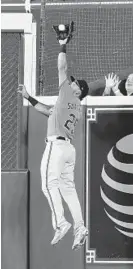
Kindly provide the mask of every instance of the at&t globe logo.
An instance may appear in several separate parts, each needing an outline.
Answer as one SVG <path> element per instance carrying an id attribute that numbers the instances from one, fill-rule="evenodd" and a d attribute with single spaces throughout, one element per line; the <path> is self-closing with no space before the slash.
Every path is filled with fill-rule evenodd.
<path id="1" fill-rule="evenodd" d="M 104 202 L 104 208 L 105 212 L 108 217 L 114 224 L 114 228 L 124 235 L 128 237 L 133 238 L 133 134 L 129 134 L 121 139 L 112 147 L 107 156 L 107 160 L 103 166 L 101 175 L 102 177 L 102 181 L 100 189 L 101 196 Z"/>

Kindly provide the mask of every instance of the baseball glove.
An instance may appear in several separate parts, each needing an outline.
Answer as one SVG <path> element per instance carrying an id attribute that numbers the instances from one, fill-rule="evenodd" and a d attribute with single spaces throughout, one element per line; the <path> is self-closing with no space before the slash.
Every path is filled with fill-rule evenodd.
<path id="1" fill-rule="evenodd" d="M 65 30 L 61 31 L 60 29 L 59 31 L 59 26 L 53 26 L 54 31 L 56 32 L 56 36 L 58 41 L 61 40 L 63 40 L 67 38 L 67 43 L 69 43 L 72 38 L 74 29 L 74 24 L 73 20 L 70 24 L 66 24 L 65 26 Z"/>

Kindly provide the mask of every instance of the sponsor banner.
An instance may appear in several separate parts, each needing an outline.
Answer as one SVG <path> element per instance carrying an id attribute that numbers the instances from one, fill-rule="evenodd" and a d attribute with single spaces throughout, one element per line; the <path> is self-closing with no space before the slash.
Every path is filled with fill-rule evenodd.
<path id="1" fill-rule="evenodd" d="M 87 110 L 86 143 L 86 184 L 85 188 L 86 198 L 86 224 L 90 231 L 90 233 L 86 243 L 86 262 L 107 263 L 133 263 L 133 107 L 108 107 L 98 107 L 92 108 L 88 107 Z"/>

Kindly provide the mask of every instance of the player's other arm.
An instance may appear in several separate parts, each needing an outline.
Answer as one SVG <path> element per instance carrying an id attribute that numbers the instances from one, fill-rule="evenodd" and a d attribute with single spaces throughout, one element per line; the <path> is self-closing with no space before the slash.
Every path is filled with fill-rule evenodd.
<path id="1" fill-rule="evenodd" d="M 60 51 L 58 55 L 58 59 L 57 63 L 58 69 L 59 85 L 59 88 L 63 82 L 67 79 L 67 66 L 66 51 L 66 45 L 67 39 L 64 40 L 59 40 L 60 47 Z"/>
<path id="2" fill-rule="evenodd" d="M 49 117 L 52 112 L 52 107 L 46 105 L 41 103 L 41 102 L 38 101 L 34 98 L 29 95 L 27 91 L 25 86 L 23 85 L 19 85 L 19 89 L 18 92 L 21 93 L 24 98 L 27 99 L 36 110 L 41 113 L 48 117 Z M 22 90 L 20 89 L 21 87 L 22 89 Z"/>

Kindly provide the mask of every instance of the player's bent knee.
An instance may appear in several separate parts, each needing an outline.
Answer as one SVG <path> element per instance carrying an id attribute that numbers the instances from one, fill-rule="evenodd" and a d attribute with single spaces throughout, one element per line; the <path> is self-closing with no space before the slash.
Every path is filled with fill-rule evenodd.
<path id="1" fill-rule="evenodd" d="M 60 188 L 61 188 L 67 191 L 74 189 L 75 189 L 75 184 L 73 180 L 71 180 L 67 181 L 69 180 L 64 181 L 66 180 L 60 182 Z"/>

